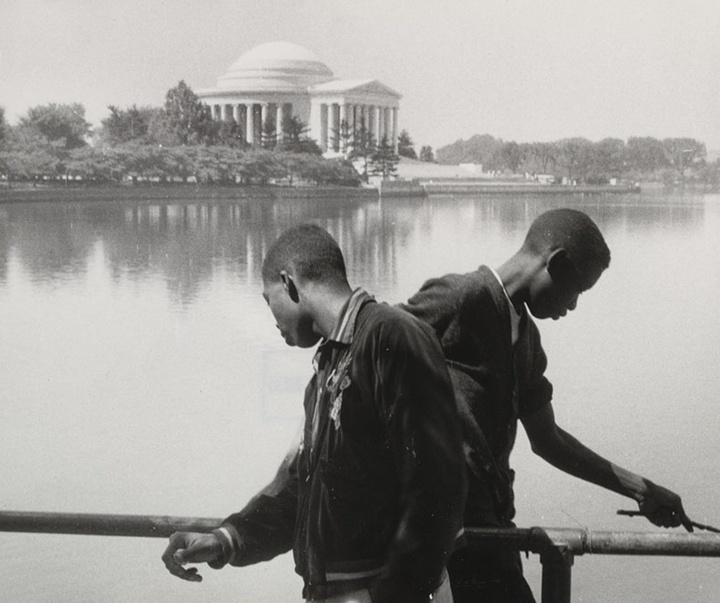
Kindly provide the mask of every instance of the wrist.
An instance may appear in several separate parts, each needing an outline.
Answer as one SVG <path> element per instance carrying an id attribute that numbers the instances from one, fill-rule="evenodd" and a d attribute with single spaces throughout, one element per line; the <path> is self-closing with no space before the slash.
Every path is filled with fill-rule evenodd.
<path id="1" fill-rule="evenodd" d="M 220 546 L 220 549 L 216 558 L 208 563 L 209 566 L 214 569 L 220 569 L 230 562 L 234 555 L 234 545 L 232 536 L 226 528 L 220 526 L 220 528 L 213 530 L 212 533 L 216 538 Z"/>
<path id="2" fill-rule="evenodd" d="M 619 492 L 634 499 L 638 504 L 642 504 L 646 497 L 649 490 L 648 482 L 640 476 L 620 467 L 613 465 L 613 471 L 620 485 L 621 490 Z"/>

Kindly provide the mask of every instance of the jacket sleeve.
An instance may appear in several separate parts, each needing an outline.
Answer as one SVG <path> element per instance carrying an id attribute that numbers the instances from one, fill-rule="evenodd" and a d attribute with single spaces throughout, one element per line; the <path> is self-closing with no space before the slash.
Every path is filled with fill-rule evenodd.
<path id="1" fill-rule="evenodd" d="M 231 565 L 244 566 L 268 560 L 291 549 L 293 544 L 298 498 L 297 467 L 300 447 L 294 446 L 285 457 L 272 482 L 262 490 L 239 512 L 231 515 L 223 521 L 222 525 L 227 528 L 232 536 L 234 551 L 230 559 Z"/>
<path id="2" fill-rule="evenodd" d="M 376 384 L 376 398 L 400 484 L 400 520 L 388 553 L 388 573 L 376 586 L 373 601 L 428 601 L 428 595 L 439 586 L 444 566 L 461 529 L 466 490 L 465 471 L 457 410 L 450 379 L 441 349 L 430 328 L 409 316 L 404 313 L 394 321 L 384 321 L 374 342 L 374 365 L 377 369 Z"/>

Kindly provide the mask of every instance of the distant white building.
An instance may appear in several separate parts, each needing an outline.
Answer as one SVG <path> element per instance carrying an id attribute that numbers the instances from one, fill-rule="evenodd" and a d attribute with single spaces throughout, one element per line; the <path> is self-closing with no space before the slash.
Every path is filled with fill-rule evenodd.
<path id="1" fill-rule="evenodd" d="M 214 119 L 234 119 L 241 127 L 246 141 L 251 144 L 260 142 L 263 124 L 270 120 L 275 126 L 279 136 L 284 116 L 295 116 L 310 128 L 308 134 L 327 154 L 342 153 L 341 124 L 345 123 L 350 130 L 357 128 L 362 120 L 378 142 L 385 136 L 397 151 L 399 100 L 402 96 L 375 79 L 349 80 L 335 79 L 332 71 L 311 52 L 301 46 L 285 42 L 271 42 L 257 46 L 239 57 L 218 80 L 215 88 L 196 91 L 202 101 L 210 106 Z"/>

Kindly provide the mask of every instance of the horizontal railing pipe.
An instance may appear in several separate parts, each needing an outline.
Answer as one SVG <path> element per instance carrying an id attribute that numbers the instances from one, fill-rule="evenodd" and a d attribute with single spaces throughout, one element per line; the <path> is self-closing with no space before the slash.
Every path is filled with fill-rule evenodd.
<path id="1" fill-rule="evenodd" d="M 571 599 L 571 573 L 575 556 L 588 554 L 625 555 L 650 555 L 720 557 L 720 534 L 713 533 L 655 532 L 629 532 L 595 531 L 579 528 L 548 528 L 535 527 L 510 529 L 466 528 L 466 539 L 470 547 L 495 547 L 538 554 L 543 567 L 542 584 L 542 603 L 569 603 Z M 61 534 L 147 537 L 167 537 L 176 531 L 210 531 L 220 524 L 221 519 L 159 516 L 0 511 L 0 531 Z"/>
<path id="2" fill-rule="evenodd" d="M 210 531 L 220 525 L 221 519 L 166 516 L 64 513 L 52 512 L 34 512 L 0 511 L 0 531 L 85 535 L 144 537 L 167 537 L 176 531 Z"/>
<path id="3" fill-rule="evenodd" d="M 466 528 L 466 537 L 470 545 L 493 545 L 541 554 L 551 548 L 564 547 L 573 555 L 594 554 L 623 555 L 654 555 L 720 557 L 720 534 L 708 533 L 664 532 L 633 532 L 597 531 L 579 528 L 533 528 L 498 529 L 476 528 Z"/>

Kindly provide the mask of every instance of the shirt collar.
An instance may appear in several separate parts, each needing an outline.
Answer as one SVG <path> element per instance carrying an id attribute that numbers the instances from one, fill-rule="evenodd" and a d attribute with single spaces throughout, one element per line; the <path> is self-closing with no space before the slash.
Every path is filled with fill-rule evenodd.
<path id="1" fill-rule="evenodd" d="M 323 343 L 329 341 L 349 345 L 352 341 L 359 311 L 366 302 L 375 299 L 369 294 L 362 287 L 355 289 L 341 311 L 331 332 L 327 339 Z"/>

